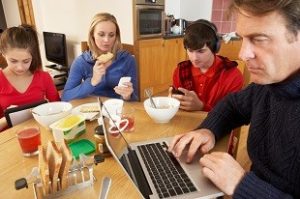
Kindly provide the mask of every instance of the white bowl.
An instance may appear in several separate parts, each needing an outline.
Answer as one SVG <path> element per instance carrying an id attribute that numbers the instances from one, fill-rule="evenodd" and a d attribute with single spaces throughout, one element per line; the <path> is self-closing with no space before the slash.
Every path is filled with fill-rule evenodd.
<path id="1" fill-rule="evenodd" d="M 46 127 L 49 127 L 49 125 L 59 120 L 60 119 L 65 117 L 71 113 L 72 107 L 71 103 L 59 101 L 60 102 L 51 102 L 39 105 L 32 109 L 32 112 L 33 116 L 37 122 Z"/>
<path id="2" fill-rule="evenodd" d="M 150 104 L 150 99 L 145 100 L 144 103 L 144 107 L 148 115 L 157 123 L 167 123 L 174 117 L 178 110 L 180 105 L 180 101 L 174 98 L 168 97 L 153 97 L 153 100 L 157 108 L 152 107 L 151 102 Z"/>

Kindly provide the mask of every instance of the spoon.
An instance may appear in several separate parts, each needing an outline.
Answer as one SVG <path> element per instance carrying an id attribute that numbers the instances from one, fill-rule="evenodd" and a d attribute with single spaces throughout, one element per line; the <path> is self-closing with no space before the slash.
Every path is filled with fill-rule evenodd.
<path id="1" fill-rule="evenodd" d="M 156 106 L 152 97 L 152 95 L 150 91 L 151 90 L 145 89 L 145 92 L 148 97 L 149 97 L 150 101 L 151 104 L 153 108 L 157 108 L 157 106 Z"/>

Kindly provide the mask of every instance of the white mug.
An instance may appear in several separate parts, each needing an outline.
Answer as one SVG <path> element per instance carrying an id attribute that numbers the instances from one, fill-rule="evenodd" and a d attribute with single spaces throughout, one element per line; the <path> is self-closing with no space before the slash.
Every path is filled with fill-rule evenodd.
<path id="1" fill-rule="evenodd" d="M 120 99 L 110 99 L 106 100 L 103 104 L 102 111 L 102 113 L 105 117 L 110 118 L 107 112 L 105 111 L 107 110 L 112 118 L 114 116 L 112 115 L 117 115 L 117 110 L 122 109 L 124 101 Z"/>

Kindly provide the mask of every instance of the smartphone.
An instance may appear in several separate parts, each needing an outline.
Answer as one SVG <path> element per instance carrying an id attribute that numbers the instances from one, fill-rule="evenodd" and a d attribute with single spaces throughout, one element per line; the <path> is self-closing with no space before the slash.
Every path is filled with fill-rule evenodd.
<path id="1" fill-rule="evenodd" d="M 129 82 L 131 81 L 131 77 L 121 77 L 119 81 L 118 86 L 126 86 L 122 83 Z"/>
<path id="2" fill-rule="evenodd" d="M 177 87 L 172 86 L 173 90 L 172 88 L 172 94 L 184 95 L 184 93 L 176 88 Z"/>

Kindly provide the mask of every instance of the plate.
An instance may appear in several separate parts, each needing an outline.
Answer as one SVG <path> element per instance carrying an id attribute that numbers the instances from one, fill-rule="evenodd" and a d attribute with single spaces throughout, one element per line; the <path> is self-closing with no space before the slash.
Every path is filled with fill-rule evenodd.
<path id="1" fill-rule="evenodd" d="M 97 103 L 86 103 L 81 105 L 80 105 L 72 109 L 72 113 L 75 114 L 79 114 L 84 116 L 85 118 L 85 120 L 90 120 L 94 119 L 95 116 L 100 112 L 96 111 L 98 112 L 81 112 L 81 109 L 84 107 L 92 107 L 97 106 L 98 108 L 99 104 Z"/>

